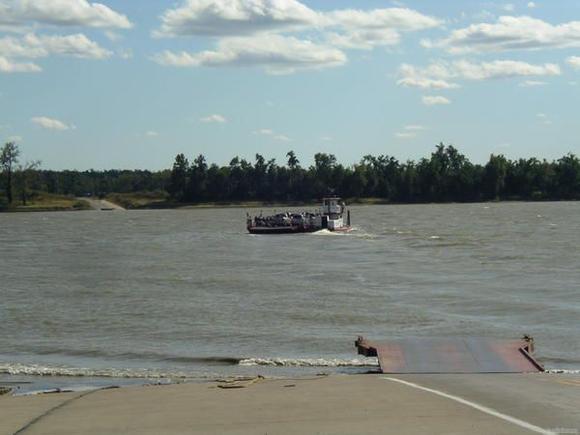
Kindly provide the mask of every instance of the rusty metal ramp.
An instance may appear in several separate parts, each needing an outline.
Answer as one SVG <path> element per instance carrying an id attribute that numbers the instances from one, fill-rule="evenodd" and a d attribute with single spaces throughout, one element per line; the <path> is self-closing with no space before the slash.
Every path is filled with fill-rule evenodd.
<path id="1" fill-rule="evenodd" d="M 382 373 L 400 374 L 423 373 L 523 373 L 544 371 L 543 367 L 533 358 L 533 339 L 526 337 L 520 340 L 507 340 L 488 338 L 425 337 L 401 338 L 382 341 L 370 341 L 360 336 L 355 343 L 359 354 L 367 356 L 377 356 Z"/>

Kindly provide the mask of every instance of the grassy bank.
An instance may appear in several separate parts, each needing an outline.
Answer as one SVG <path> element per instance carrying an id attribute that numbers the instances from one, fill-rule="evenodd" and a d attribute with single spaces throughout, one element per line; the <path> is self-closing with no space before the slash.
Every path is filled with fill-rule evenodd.
<path id="1" fill-rule="evenodd" d="M 71 211 L 86 210 L 90 208 L 86 202 L 70 196 L 56 195 L 44 193 L 35 193 L 27 200 L 26 205 L 23 205 L 21 201 L 16 201 L 10 206 L 6 204 L 0 205 L 0 212 L 28 212 L 51 211 Z"/>
<path id="2" fill-rule="evenodd" d="M 145 192 L 141 193 L 114 193 L 107 195 L 105 199 L 126 209 L 140 210 L 155 209 L 186 209 L 209 208 L 294 208 L 299 207 L 307 209 L 312 209 L 320 206 L 320 201 L 277 201 L 273 202 L 263 201 L 213 201 L 193 203 L 187 203 L 174 201 L 166 193 L 152 192 Z M 19 202 L 15 202 L 10 208 L 0 197 L 0 212 L 67 211 L 91 209 L 86 201 L 74 197 L 41 193 L 36 193 L 24 206 Z M 382 198 L 370 197 L 363 198 L 345 198 L 346 205 L 379 205 L 412 204 L 392 202 Z M 519 198 L 510 198 L 505 200 L 496 202 L 519 202 L 527 200 Z"/>
<path id="3" fill-rule="evenodd" d="M 283 202 L 279 201 L 275 202 L 259 201 L 213 201 L 193 203 L 188 203 L 173 201 L 167 194 L 153 193 L 116 193 L 107 195 L 105 199 L 121 206 L 127 209 L 154 209 L 209 208 L 226 208 L 230 207 L 235 208 L 283 207 L 317 206 L 318 202 Z"/>

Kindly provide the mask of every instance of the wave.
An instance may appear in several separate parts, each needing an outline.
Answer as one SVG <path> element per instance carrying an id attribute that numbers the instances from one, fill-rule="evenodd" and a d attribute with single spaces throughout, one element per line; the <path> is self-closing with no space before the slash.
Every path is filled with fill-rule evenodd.
<path id="1" fill-rule="evenodd" d="M 190 373 L 182 371 L 130 368 L 105 368 L 101 369 L 68 367 L 13 363 L 9 364 L 0 363 L 0 375 L 84 378 L 82 377 L 129 379 L 160 380 L 180 380 L 211 379 L 215 378 L 215 374 Z M 354 359 L 316 359 L 268 358 L 246 358 L 239 361 L 240 366 L 270 367 L 309 368 L 351 368 L 378 368 L 379 364 L 377 358 Z M 544 373 L 553 374 L 580 374 L 580 369 L 547 368 Z"/>
<path id="2" fill-rule="evenodd" d="M 218 365 L 238 365 L 243 358 L 229 357 L 191 357 L 173 356 L 162 358 L 163 361 L 175 362 L 180 363 L 193 363 L 197 364 Z"/>
<path id="3" fill-rule="evenodd" d="M 313 235 L 322 236 L 336 236 L 340 234 L 327 229 L 322 229 L 312 233 Z"/>
<path id="4" fill-rule="evenodd" d="M 188 373 L 175 371 L 166 371 L 146 369 L 120 369 L 116 368 L 100 369 L 49 366 L 30 364 L 4 364 L 0 363 L 0 374 L 9 375 L 43 376 L 60 377 L 91 377 L 114 378 L 158 379 L 186 379 L 198 377 Z"/>
<path id="5" fill-rule="evenodd" d="M 324 236 L 345 237 L 361 239 L 372 240 L 376 239 L 379 235 L 372 234 L 365 231 L 359 228 L 360 227 L 353 226 L 351 232 L 331 231 L 327 229 L 323 229 L 316 231 L 312 234 L 319 236 Z"/>
<path id="6" fill-rule="evenodd" d="M 169 362 L 208 365 L 237 365 L 242 358 L 223 356 L 218 356 L 196 357 L 166 354 L 138 352 L 109 352 L 101 350 L 90 350 L 82 349 L 78 350 L 51 348 L 46 349 L 23 349 L 29 352 L 33 351 L 37 355 L 58 356 L 62 355 L 67 356 L 78 357 L 101 358 L 117 360 L 145 361 L 162 362 Z"/>
<path id="7" fill-rule="evenodd" d="M 249 358 L 241 360 L 239 364 L 243 366 L 265 366 L 288 367 L 378 367 L 378 362 L 377 358 L 353 359 L 322 359 L 324 358 L 314 359 L 268 358 Z"/>
<path id="8" fill-rule="evenodd" d="M 16 363 L 0 363 L 0 375 L 15 375 L 61 377 L 89 377 L 112 378 L 159 379 L 186 379 L 203 378 L 206 377 L 198 372 L 191 372 L 175 370 L 128 368 L 88 368 Z M 203 361 L 210 366 L 215 364 L 236 366 L 303 367 L 379 367 L 377 358 L 353 359 L 320 359 L 266 358 L 238 358 L 218 357 L 196 358 L 177 357 L 170 360 L 183 363 L 192 362 L 199 363 Z"/>

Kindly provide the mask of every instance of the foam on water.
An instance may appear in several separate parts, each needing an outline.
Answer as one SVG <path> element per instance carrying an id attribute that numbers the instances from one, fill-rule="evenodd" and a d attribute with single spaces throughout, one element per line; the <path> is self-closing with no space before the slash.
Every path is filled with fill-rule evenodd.
<path id="1" fill-rule="evenodd" d="M 312 234 L 320 236 L 335 236 L 340 234 L 331 231 L 327 229 L 323 229 L 321 230 L 316 231 L 313 233 Z"/>
<path id="2" fill-rule="evenodd" d="M 190 379 L 207 377 L 198 372 L 192 371 L 170 369 L 166 370 L 139 368 L 93 368 L 73 367 L 39 364 L 7 363 L 0 362 L 0 375 L 14 375 L 60 377 L 130 378 L 137 379 Z M 236 360 L 236 365 L 248 367 L 253 366 L 286 367 L 316 367 L 335 368 L 378 367 L 378 358 L 352 359 L 301 358 L 245 358 Z"/>
<path id="3" fill-rule="evenodd" d="M 195 377 L 191 374 L 186 372 L 145 369 L 109 368 L 99 369 L 43 365 L 12 363 L 0 363 L 0 374 L 15 375 L 37 376 L 82 377 L 126 378 L 143 379 L 185 379 Z"/>
<path id="4" fill-rule="evenodd" d="M 240 365 L 245 366 L 267 366 L 290 367 L 378 367 L 378 362 L 377 358 L 353 359 L 325 359 L 321 358 L 317 359 L 312 359 L 270 358 L 248 358 L 240 361 Z"/>

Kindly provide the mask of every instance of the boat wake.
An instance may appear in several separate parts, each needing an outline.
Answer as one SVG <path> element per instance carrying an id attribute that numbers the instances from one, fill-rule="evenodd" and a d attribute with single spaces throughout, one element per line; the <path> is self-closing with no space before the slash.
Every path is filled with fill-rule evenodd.
<path id="1" fill-rule="evenodd" d="M 333 232 L 327 229 L 323 229 L 312 233 L 313 235 L 322 236 L 338 236 L 343 234 L 337 232 Z"/>

